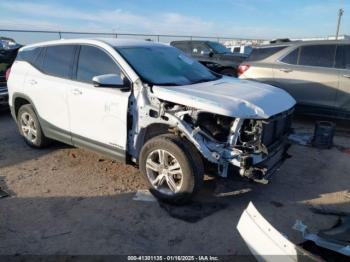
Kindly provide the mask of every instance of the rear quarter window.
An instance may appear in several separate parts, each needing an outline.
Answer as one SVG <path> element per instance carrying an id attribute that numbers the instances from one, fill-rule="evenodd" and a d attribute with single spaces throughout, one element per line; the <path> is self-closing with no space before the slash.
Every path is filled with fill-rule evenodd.
<path id="1" fill-rule="evenodd" d="M 25 61 L 32 64 L 40 52 L 41 50 L 40 46 L 35 48 L 21 50 L 18 54 L 16 60 L 23 61 Z"/>
<path id="2" fill-rule="evenodd" d="M 253 48 L 253 49 L 250 55 L 247 60 L 248 61 L 257 61 L 265 59 L 282 50 L 287 47 L 285 46 L 276 46 L 274 47 L 267 47 Z"/>

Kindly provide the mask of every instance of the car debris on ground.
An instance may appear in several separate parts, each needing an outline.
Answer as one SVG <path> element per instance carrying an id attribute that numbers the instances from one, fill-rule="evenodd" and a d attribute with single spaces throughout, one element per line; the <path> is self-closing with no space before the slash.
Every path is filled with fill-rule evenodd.
<path id="1" fill-rule="evenodd" d="M 308 227 L 301 220 L 297 220 L 293 227 L 297 231 L 301 232 L 304 239 L 314 242 L 317 246 L 334 251 L 340 254 L 350 257 L 350 216 L 340 219 L 336 225 L 329 229 L 324 230 L 320 230 L 317 234 L 309 232 Z"/>
<path id="2" fill-rule="evenodd" d="M 321 230 L 316 234 L 309 232 L 308 228 L 301 220 L 297 219 L 292 229 L 300 231 L 305 242 L 296 245 L 289 241 L 287 237 L 278 231 L 261 215 L 251 201 L 248 206 L 243 212 L 237 225 L 238 231 L 252 253 L 258 261 L 267 261 L 276 260 L 271 256 L 283 256 L 285 261 L 298 261 L 301 256 L 302 260 L 319 261 L 320 258 L 328 260 L 334 258 L 344 261 L 350 257 L 350 214 L 344 212 L 330 211 L 314 208 L 311 210 L 315 213 L 326 215 L 335 215 L 339 216 L 337 223 L 329 229 Z"/>
<path id="3" fill-rule="evenodd" d="M 283 255 L 283 261 L 298 261 L 298 257 L 302 256 L 305 260 L 309 260 L 311 261 L 315 259 L 313 255 L 294 244 L 290 241 L 282 234 L 277 230 L 261 215 L 252 202 L 250 202 L 246 209 L 243 212 L 237 225 L 237 229 L 251 252 L 258 261 L 278 261 Z"/>

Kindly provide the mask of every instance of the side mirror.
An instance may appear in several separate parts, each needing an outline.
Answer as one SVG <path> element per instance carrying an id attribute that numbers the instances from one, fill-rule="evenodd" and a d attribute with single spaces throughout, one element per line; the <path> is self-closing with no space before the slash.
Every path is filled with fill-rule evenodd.
<path id="1" fill-rule="evenodd" d="M 112 87 L 121 88 L 126 87 L 126 84 L 119 74 L 106 74 L 104 75 L 94 76 L 92 80 L 93 83 L 95 87 Z"/>

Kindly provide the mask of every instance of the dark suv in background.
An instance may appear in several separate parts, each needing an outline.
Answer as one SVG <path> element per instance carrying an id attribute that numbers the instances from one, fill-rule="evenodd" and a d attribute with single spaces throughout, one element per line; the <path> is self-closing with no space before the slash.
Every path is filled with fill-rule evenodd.
<path id="1" fill-rule="evenodd" d="M 249 79 L 274 85 L 287 91 L 295 98 L 298 104 L 297 108 L 300 113 L 316 115 L 325 115 L 341 118 L 350 119 L 350 41 L 346 40 L 331 41 L 329 40 L 321 40 L 319 41 L 298 41 L 286 43 L 280 43 L 262 46 L 254 49 L 250 56 L 239 68 L 238 72 L 241 79 Z"/>
<path id="2" fill-rule="evenodd" d="M 14 39 L 4 37 L 0 37 L 0 107 L 8 104 L 8 93 L 7 86 L 6 84 L 8 71 L 15 59 L 19 48 L 22 46 L 18 44 L 13 40 Z"/>
<path id="3" fill-rule="evenodd" d="M 237 69 L 239 64 L 247 58 L 247 55 L 241 54 L 233 54 L 230 50 L 220 43 L 212 41 L 188 40 L 190 41 L 174 41 L 169 44 L 181 50 L 188 55 L 197 60 L 207 67 L 211 70 L 218 73 L 231 76 L 237 76 Z"/>

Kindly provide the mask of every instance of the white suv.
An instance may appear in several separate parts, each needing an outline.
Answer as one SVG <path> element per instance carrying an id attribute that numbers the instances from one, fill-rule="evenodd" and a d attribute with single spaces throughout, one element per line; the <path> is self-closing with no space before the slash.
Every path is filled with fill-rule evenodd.
<path id="1" fill-rule="evenodd" d="M 288 145 L 286 138 L 290 127 L 291 115 L 295 103 L 294 99 L 283 90 L 267 85 L 220 75 L 212 72 L 177 49 L 166 45 L 144 41 L 129 41 L 113 39 L 76 39 L 53 41 L 31 45 L 21 48 L 11 70 L 8 82 L 9 94 L 9 102 L 13 118 L 17 121 L 20 133 L 28 144 L 34 147 L 43 147 L 52 139 L 76 146 L 88 148 L 121 161 L 138 165 L 147 181 L 151 192 L 162 200 L 172 202 L 182 202 L 189 199 L 197 190 L 203 179 L 204 168 L 224 177 L 231 173 L 236 173 L 256 181 L 265 182 L 268 176 L 274 172 L 285 157 Z"/>

